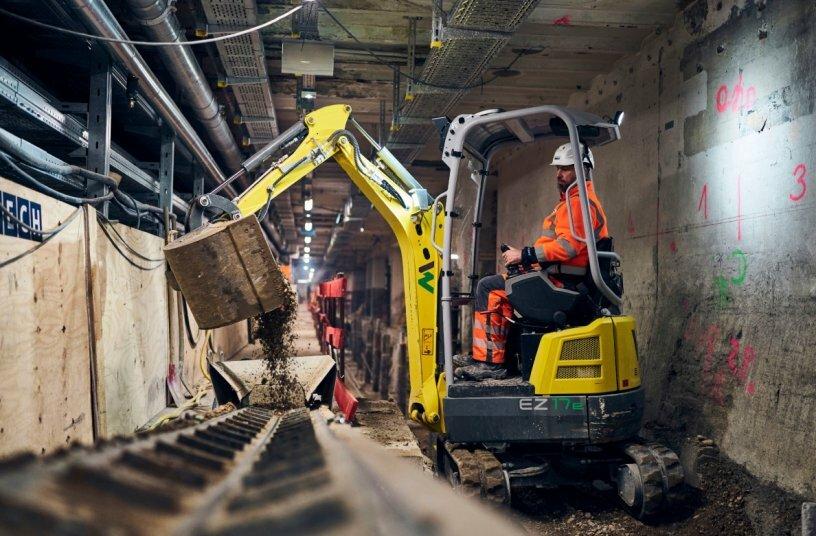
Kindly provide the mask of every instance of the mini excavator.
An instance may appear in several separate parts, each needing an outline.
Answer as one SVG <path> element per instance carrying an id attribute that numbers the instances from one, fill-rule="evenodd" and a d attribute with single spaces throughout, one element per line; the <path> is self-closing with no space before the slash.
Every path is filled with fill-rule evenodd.
<path id="1" fill-rule="evenodd" d="M 508 346 L 515 375 L 508 381 L 468 382 L 453 378 L 454 311 L 472 305 L 482 207 L 491 158 L 502 149 L 543 139 L 568 139 L 576 155 L 586 148 L 612 143 L 620 138 L 618 121 L 562 107 L 546 106 L 509 111 L 490 111 L 433 120 L 440 134 L 442 159 L 449 169 L 448 189 L 433 198 L 386 147 L 380 147 L 352 117 L 349 105 L 332 105 L 313 111 L 249 159 L 227 182 L 249 175 L 268 161 L 275 161 L 242 193 L 231 199 L 219 195 L 225 185 L 194 200 L 188 220 L 190 232 L 166 247 L 169 267 L 199 324 L 206 328 L 229 324 L 277 307 L 281 278 L 272 277 L 276 264 L 259 224 L 272 200 L 329 159 L 334 159 L 390 226 L 399 244 L 403 266 L 410 384 L 409 415 L 434 433 L 437 471 L 462 493 L 506 503 L 514 491 L 526 487 L 546 488 L 600 479 L 609 483 L 637 518 L 647 518 L 672 505 L 684 478 L 678 455 L 664 446 L 639 439 L 644 409 L 634 318 L 620 313 L 622 286 L 618 258 L 610 240 L 596 241 L 591 233 L 575 237 L 586 244 L 590 262 L 587 274 L 573 286 L 556 287 L 547 275 L 556 267 L 512 269 L 506 281 L 507 295 L 515 311 Z M 478 187 L 473 215 L 470 259 L 469 292 L 454 292 L 452 259 L 452 230 L 460 167 Z M 576 166 L 577 179 L 568 189 L 577 189 L 584 229 L 592 229 L 583 166 Z M 375 148 L 373 162 L 364 156 L 351 126 Z"/>

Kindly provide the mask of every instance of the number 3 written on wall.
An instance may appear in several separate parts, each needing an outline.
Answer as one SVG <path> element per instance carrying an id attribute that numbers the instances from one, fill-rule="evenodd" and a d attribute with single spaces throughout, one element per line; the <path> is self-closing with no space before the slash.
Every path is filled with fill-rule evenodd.
<path id="1" fill-rule="evenodd" d="M 795 181 L 799 186 L 799 192 L 789 194 L 790 201 L 798 202 L 805 197 L 807 190 L 807 168 L 804 163 L 799 163 L 794 169 L 793 173 Z"/>

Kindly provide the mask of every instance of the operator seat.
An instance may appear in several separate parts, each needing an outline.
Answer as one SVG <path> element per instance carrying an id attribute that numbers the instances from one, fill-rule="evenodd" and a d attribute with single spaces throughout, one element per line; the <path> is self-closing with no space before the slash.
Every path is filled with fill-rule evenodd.
<path id="1" fill-rule="evenodd" d="M 602 308 L 609 308 L 613 305 L 600 293 L 593 281 L 588 269 L 584 276 L 566 275 L 559 275 L 556 268 L 554 275 L 545 268 L 540 271 L 534 271 L 508 277 L 505 288 L 508 300 L 516 312 L 526 321 L 548 325 L 563 325 L 578 318 L 588 322 L 598 317 Z M 618 272 L 618 262 L 602 256 L 599 261 L 602 278 L 616 294 L 621 295 L 623 290 L 622 278 Z M 598 251 L 613 251 L 613 238 L 598 239 L 596 246 Z M 556 286 L 550 278 L 550 274 L 555 276 L 565 283 L 564 287 Z"/>

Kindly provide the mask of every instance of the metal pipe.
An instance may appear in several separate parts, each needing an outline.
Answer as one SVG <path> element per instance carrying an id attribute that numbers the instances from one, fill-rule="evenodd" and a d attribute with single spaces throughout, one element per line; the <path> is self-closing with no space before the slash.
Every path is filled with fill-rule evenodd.
<path id="1" fill-rule="evenodd" d="M 108 50 L 131 74 L 139 79 L 143 95 L 153 106 L 189 149 L 216 186 L 224 181 L 224 175 L 210 152 L 176 104 L 158 80 L 134 46 L 122 43 L 106 43 Z M 127 39 L 128 37 L 106 4 L 101 0 L 69 0 L 75 12 L 86 26 L 98 35 L 120 39 Z M 285 242 L 276 227 L 270 222 L 264 220 L 262 224 L 270 241 L 280 255 L 285 254 Z M 236 169 L 240 166 L 240 157 L 236 146 L 235 165 L 231 163 L 231 158 L 224 154 L 227 164 Z M 186 47 L 171 47 L 186 51 Z M 231 195 L 235 194 L 233 189 L 229 188 Z"/>
<path id="2" fill-rule="evenodd" d="M 166 68 L 175 81 L 186 100 L 192 108 L 196 118 L 206 131 L 209 140 L 228 168 L 235 171 L 240 165 L 242 156 L 227 123 L 220 113 L 219 106 L 202 70 L 197 60 L 189 47 L 159 47 L 158 52 Z M 127 0 L 128 5 L 147 33 L 153 40 L 169 42 L 174 41 L 178 42 L 185 41 L 184 35 L 177 18 L 166 0 Z"/>
<path id="3" fill-rule="evenodd" d="M 218 184 L 224 180 L 224 175 L 208 150 L 189 122 L 155 76 L 134 46 L 122 43 L 106 43 L 108 50 L 132 74 L 139 79 L 143 94 L 189 149 L 213 181 Z M 120 39 L 127 39 L 128 37 L 107 6 L 102 0 L 69 0 L 75 11 L 86 26 L 98 35 Z"/>

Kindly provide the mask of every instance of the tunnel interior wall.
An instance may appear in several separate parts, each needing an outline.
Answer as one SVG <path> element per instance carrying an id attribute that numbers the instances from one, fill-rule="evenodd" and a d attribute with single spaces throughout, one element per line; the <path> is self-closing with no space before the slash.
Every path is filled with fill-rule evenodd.
<path id="1" fill-rule="evenodd" d="M 669 424 L 688 434 L 702 433 L 716 438 L 725 454 L 762 478 L 811 497 L 816 496 L 813 446 L 816 442 L 816 329 L 812 328 L 816 305 L 816 243 L 811 239 L 816 222 L 816 118 L 813 113 L 816 81 L 816 4 L 808 0 L 783 0 L 723 2 L 699 0 L 679 15 L 674 26 L 650 37 L 637 55 L 623 59 L 584 91 L 574 94 L 569 105 L 607 115 L 626 110 L 621 141 L 596 149 L 596 187 L 604 205 L 623 265 L 625 280 L 625 311 L 637 317 L 641 364 L 648 400 L 647 418 Z M 497 241 L 528 246 L 535 238 L 541 221 L 557 200 L 550 161 L 553 145 L 539 144 L 507 153 L 498 163 L 498 204 Z"/>

